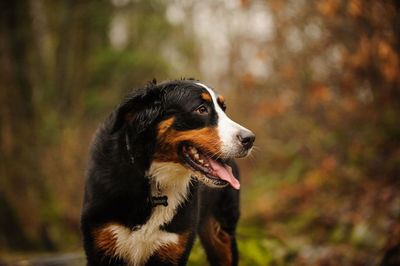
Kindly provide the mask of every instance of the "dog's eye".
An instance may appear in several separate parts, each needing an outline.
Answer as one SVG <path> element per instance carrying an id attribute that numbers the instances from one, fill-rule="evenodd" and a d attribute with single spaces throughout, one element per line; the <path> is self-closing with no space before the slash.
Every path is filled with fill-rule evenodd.
<path id="1" fill-rule="evenodd" d="M 207 114 L 208 114 L 208 110 L 206 106 L 202 105 L 200 106 L 196 109 L 196 111 L 197 113 L 202 115 Z"/>

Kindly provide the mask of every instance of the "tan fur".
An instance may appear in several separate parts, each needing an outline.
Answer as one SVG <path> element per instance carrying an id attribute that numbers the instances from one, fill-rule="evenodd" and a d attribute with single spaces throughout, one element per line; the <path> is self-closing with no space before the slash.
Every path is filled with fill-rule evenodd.
<path id="1" fill-rule="evenodd" d="M 178 154 L 179 145 L 183 142 L 187 142 L 195 146 L 204 152 L 208 152 L 210 156 L 219 156 L 221 153 L 221 142 L 219 137 L 217 127 L 210 127 L 194 130 L 182 131 L 178 131 L 171 128 L 174 118 L 171 118 L 160 123 L 158 129 L 157 144 L 156 151 L 154 155 L 154 161 L 159 162 L 169 162 L 184 163 Z"/>
<path id="2" fill-rule="evenodd" d="M 231 265 L 232 263 L 231 238 L 229 234 L 223 230 L 218 222 L 214 217 L 210 217 L 200 229 L 199 233 L 201 241 L 203 244 L 206 250 L 212 250 L 214 254 L 218 256 L 219 265 Z"/>
<path id="3" fill-rule="evenodd" d="M 159 257 L 161 261 L 165 262 L 169 262 L 175 265 L 177 265 L 179 261 L 179 259 L 185 251 L 188 239 L 190 232 L 185 232 L 179 236 L 179 242 L 175 244 L 173 243 L 165 245 L 158 249 L 155 254 Z"/>
<path id="4" fill-rule="evenodd" d="M 220 94 L 218 97 L 218 101 L 221 103 L 224 103 L 224 99 Z"/>
<path id="5" fill-rule="evenodd" d="M 210 94 L 208 93 L 202 93 L 201 96 L 204 100 L 211 102 L 212 100 L 212 98 Z"/>
<path id="6" fill-rule="evenodd" d="M 102 227 L 94 229 L 92 235 L 93 235 L 94 243 L 95 247 L 100 250 L 104 252 L 105 255 L 111 256 L 115 256 L 116 246 L 117 239 L 113 231 L 109 229 L 109 226 L 113 223 L 109 223 Z"/>

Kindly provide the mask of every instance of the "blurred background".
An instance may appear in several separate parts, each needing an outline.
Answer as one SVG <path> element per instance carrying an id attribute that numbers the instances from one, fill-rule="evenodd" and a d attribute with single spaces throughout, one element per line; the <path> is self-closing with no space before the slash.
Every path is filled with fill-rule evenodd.
<path id="1" fill-rule="evenodd" d="M 194 77 L 214 88 L 226 98 L 228 115 L 257 134 L 256 147 L 251 157 L 239 160 L 242 172 L 242 216 L 238 230 L 241 265 L 400 265 L 400 1 L 348 0 L 201 0 L 102 0 L 19 0 L 0 3 L 0 264 L 56 254 L 82 254 L 79 219 L 83 192 L 83 175 L 90 141 L 96 129 L 128 91 L 145 85 L 148 81 Z M 205 265 L 205 255 L 197 243 L 190 257 L 190 265 Z"/>

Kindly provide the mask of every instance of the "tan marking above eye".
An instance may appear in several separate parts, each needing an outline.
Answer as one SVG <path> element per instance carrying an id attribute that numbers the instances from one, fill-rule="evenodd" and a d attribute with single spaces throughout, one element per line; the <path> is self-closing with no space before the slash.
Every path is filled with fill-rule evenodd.
<path id="1" fill-rule="evenodd" d="M 211 95 L 208 93 L 204 92 L 201 94 L 202 100 L 203 98 L 206 102 L 207 101 L 211 102 L 212 100 Z"/>
<path id="2" fill-rule="evenodd" d="M 218 101 L 223 104 L 224 103 L 224 99 L 220 94 L 218 97 Z"/>

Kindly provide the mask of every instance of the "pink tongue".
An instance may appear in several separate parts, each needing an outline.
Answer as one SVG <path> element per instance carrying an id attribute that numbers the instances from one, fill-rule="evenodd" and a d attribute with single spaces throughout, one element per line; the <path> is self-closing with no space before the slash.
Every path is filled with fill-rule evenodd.
<path id="1" fill-rule="evenodd" d="M 225 164 L 222 164 L 209 158 L 209 161 L 215 173 L 221 179 L 226 181 L 234 188 L 238 190 L 240 189 L 240 183 L 234 176 L 232 172 L 232 168 L 229 166 Z"/>

